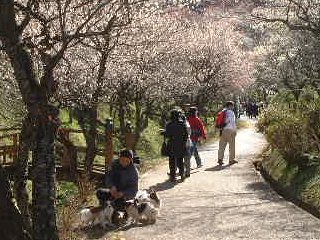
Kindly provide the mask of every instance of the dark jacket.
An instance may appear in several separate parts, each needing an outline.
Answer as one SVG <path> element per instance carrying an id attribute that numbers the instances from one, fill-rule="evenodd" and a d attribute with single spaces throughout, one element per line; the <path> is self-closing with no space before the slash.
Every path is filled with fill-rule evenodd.
<path id="1" fill-rule="evenodd" d="M 126 199 L 131 199 L 135 197 L 138 190 L 138 180 L 139 176 L 138 171 L 134 164 L 132 163 L 128 166 L 123 168 L 117 159 L 113 163 L 110 174 L 110 177 L 111 185 L 116 187 L 118 191 L 119 191 L 123 192 L 125 200 Z"/>
<path id="2" fill-rule="evenodd" d="M 178 157 L 184 157 L 186 153 L 186 142 L 188 138 L 188 134 L 186 126 L 184 122 L 182 121 L 169 121 L 171 122 L 167 123 L 165 133 L 165 137 L 168 138 L 168 146 L 169 156 Z"/>

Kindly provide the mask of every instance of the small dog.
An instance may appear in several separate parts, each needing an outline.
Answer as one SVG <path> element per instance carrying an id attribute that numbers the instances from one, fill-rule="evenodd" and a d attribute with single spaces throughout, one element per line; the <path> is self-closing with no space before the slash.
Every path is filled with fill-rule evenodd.
<path id="1" fill-rule="evenodd" d="M 139 223 L 152 224 L 156 222 L 157 217 L 158 217 L 161 204 L 161 202 L 158 196 L 154 190 L 151 190 L 149 194 L 146 190 L 141 190 L 143 191 L 139 191 L 134 200 L 130 200 L 126 202 L 126 211 L 128 215 L 128 218 L 131 218 L 135 224 Z"/>
<path id="2" fill-rule="evenodd" d="M 155 190 L 152 189 L 148 191 L 146 190 L 139 190 L 135 198 L 138 204 L 150 202 L 155 208 L 160 208 L 162 203 Z"/>
<path id="3" fill-rule="evenodd" d="M 154 190 L 150 190 L 150 194 L 149 195 L 151 204 L 152 203 L 154 207 L 159 209 L 161 207 L 162 203 L 156 192 Z"/>
<path id="4" fill-rule="evenodd" d="M 132 219 L 134 224 L 142 223 L 147 224 L 152 224 L 156 222 L 156 219 L 159 213 L 158 209 L 153 206 L 150 202 L 140 203 L 140 204 L 133 200 L 133 202 L 131 202 L 127 201 L 126 206 L 125 208 L 128 215 L 128 219 Z"/>
<path id="5" fill-rule="evenodd" d="M 91 226 L 100 225 L 103 229 L 107 226 L 114 226 L 112 222 L 112 217 L 114 212 L 114 208 L 112 206 L 110 202 L 104 207 L 95 207 L 82 209 L 80 212 L 80 227 Z"/>

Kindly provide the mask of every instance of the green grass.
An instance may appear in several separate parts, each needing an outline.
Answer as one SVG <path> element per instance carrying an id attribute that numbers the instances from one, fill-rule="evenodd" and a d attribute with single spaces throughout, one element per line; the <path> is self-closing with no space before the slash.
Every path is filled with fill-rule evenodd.
<path id="1" fill-rule="evenodd" d="M 56 190 L 57 205 L 59 206 L 68 204 L 71 198 L 79 194 L 79 191 L 77 186 L 73 182 L 61 181 L 59 182 L 58 182 L 56 187 L 57 191 Z"/>
<path id="2" fill-rule="evenodd" d="M 313 206 L 320 211 L 320 166 L 312 166 L 300 167 L 297 165 L 292 163 L 288 164 L 279 153 L 274 149 L 269 155 L 263 162 L 264 168 L 272 178 L 285 188 L 289 190 L 292 195 L 297 199 L 309 205 Z"/>
<path id="3" fill-rule="evenodd" d="M 155 167 L 162 163 L 164 159 L 160 154 L 160 148 L 163 141 L 163 137 L 164 136 L 160 135 L 160 131 L 161 127 L 154 121 L 150 120 L 148 126 L 142 134 L 139 142 L 137 146 L 137 152 L 140 157 L 142 160 L 141 168 L 141 172 L 145 172 L 150 169 Z"/>

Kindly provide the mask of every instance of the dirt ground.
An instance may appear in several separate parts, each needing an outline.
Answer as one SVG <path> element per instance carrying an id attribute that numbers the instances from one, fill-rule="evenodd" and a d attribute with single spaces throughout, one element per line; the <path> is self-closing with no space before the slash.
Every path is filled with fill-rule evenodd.
<path id="1" fill-rule="evenodd" d="M 236 148 L 238 164 L 221 168 L 217 167 L 217 142 L 201 147 L 200 155 L 204 161 L 204 166 L 199 169 L 193 169 L 191 176 L 184 183 L 173 184 L 167 181 L 168 165 L 163 165 L 141 176 L 140 188 L 147 188 L 152 187 L 156 189 L 163 202 L 160 215 L 156 223 L 152 225 L 133 227 L 123 230 L 98 236 L 87 236 L 87 239 L 123 239 L 127 240 L 188 239 L 210 240 L 217 239 L 231 240 L 240 239 L 291 239 L 320 239 L 320 220 L 277 195 L 254 169 L 251 162 L 256 159 L 266 145 L 264 137 L 260 134 L 255 132 L 255 128 L 252 127 L 238 131 L 236 139 Z M 195 162 L 193 158 L 192 163 L 195 168 Z"/>

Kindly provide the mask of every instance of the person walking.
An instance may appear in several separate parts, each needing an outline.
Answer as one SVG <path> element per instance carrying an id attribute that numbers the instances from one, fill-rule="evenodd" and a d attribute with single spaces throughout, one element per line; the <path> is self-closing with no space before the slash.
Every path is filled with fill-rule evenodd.
<path id="1" fill-rule="evenodd" d="M 192 144 L 191 137 L 190 139 L 191 133 L 191 127 L 185 115 L 181 112 L 181 118 L 185 125 L 187 130 L 188 135 L 186 143 L 186 150 L 184 158 L 185 176 L 186 178 L 190 177 L 190 166 L 191 154 L 190 152 Z"/>
<path id="2" fill-rule="evenodd" d="M 170 113 L 170 121 L 166 125 L 164 136 L 168 139 L 167 145 L 169 158 L 169 169 L 170 181 L 176 182 L 176 169 L 178 166 L 180 178 L 183 182 L 185 178 L 184 168 L 184 164 L 183 159 L 186 154 L 186 144 L 188 136 L 187 130 L 184 121 L 180 118 L 180 114 L 178 110 L 172 110 Z"/>
<path id="3" fill-rule="evenodd" d="M 229 144 L 229 165 L 233 164 L 238 163 L 235 159 L 235 140 L 237 128 L 236 129 L 236 124 L 235 115 L 233 111 L 234 107 L 234 103 L 232 101 L 228 101 L 226 104 L 226 109 L 225 107 L 226 114 L 225 121 L 225 125 L 222 130 L 219 142 L 218 159 L 218 163 L 221 167 L 223 164 L 224 154 L 227 144 Z"/>
<path id="4" fill-rule="evenodd" d="M 199 155 L 197 146 L 201 138 L 206 139 L 206 131 L 203 122 L 199 117 L 198 115 L 198 111 L 196 107 L 190 107 L 189 111 L 189 115 L 187 119 L 190 125 L 191 129 L 191 137 L 192 145 L 190 151 L 191 156 L 194 155 L 198 169 L 199 168 L 203 166 L 203 164 Z"/>

